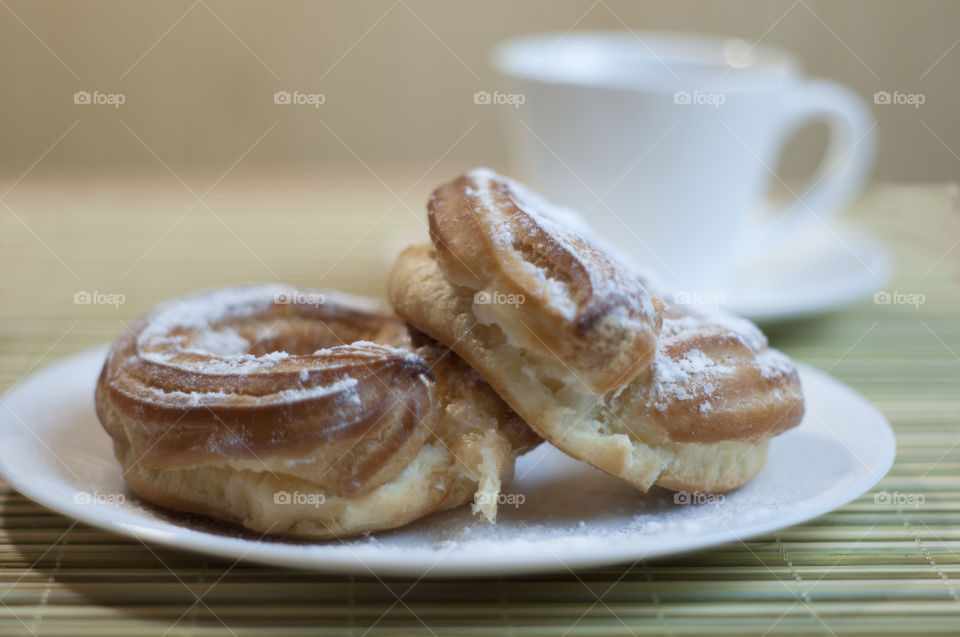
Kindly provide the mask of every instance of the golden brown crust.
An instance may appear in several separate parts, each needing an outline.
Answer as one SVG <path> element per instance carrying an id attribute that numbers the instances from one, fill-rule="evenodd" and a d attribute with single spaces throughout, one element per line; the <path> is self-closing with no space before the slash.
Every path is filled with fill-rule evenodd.
<path id="1" fill-rule="evenodd" d="M 167 303 L 135 324 L 115 342 L 103 369 L 97 403 L 108 434 L 127 437 L 140 464 L 170 470 L 204 463 L 249 461 L 307 480 L 323 480 L 326 487 L 339 494 L 362 493 L 394 477 L 416 454 L 429 433 L 428 424 L 436 407 L 430 369 L 422 358 L 411 355 L 403 323 L 383 309 L 353 307 L 353 298 L 315 292 L 291 292 L 293 298 L 324 300 L 320 303 L 276 303 L 274 297 L 283 299 L 284 290 L 260 286 L 215 291 Z M 288 345 L 290 351 L 252 355 L 249 349 Z M 384 344 L 369 342 L 368 338 L 379 338 Z"/>
<path id="2" fill-rule="evenodd" d="M 458 353 L 544 438 L 562 450 L 645 490 L 652 485 L 703 491 L 725 491 L 744 484 L 763 466 L 769 438 L 799 423 L 803 413 L 803 400 L 797 371 L 787 357 L 769 348 L 763 335 L 750 323 L 721 313 L 701 314 L 682 307 L 664 306 L 662 325 L 650 361 L 623 387 L 597 395 L 581 376 L 564 371 L 576 361 L 561 358 L 558 366 L 526 348 L 524 339 L 506 333 L 528 324 L 510 319 L 520 308 L 506 307 L 494 321 L 480 321 L 473 296 L 477 291 L 466 276 L 451 277 L 449 261 L 463 257 L 472 265 L 479 261 L 469 250 L 496 250 L 498 246 L 470 241 L 459 243 L 449 237 L 440 245 L 409 248 L 399 257 L 391 273 L 389 292 L 394 308 L 404 319 Z M 469 179 L 453 182 L 458 189 L 471 188 Z M 458 226 L 450 225 L 446 231 L 456 237 Z M 469 207 L 460 210 L 460 216 L 470 218 Z M 538 305 L 525 308 L 536 313 Z"/>
<path id="3" fill-rule="evenodd" d="M 768 348 L 766 339 L 756 327 L 746 321 L 714 311 L 699 313 L 688 307 L 667 304 L 655 361 L 631 383 L 629 392 L 622 392 L 611 401 L 616 410 L 629 415 L 630 419 L 648 422 L 672 441 L 710 443 L 726 440 L 746 440 L 772 437 L 798 424 L 804 411 L 800 381 L 795 365 L 779 352 Z"/>
<path id="4" fill-rule="evenodd" d="M 484 323 L 498 322 L 508 337 L 527 351 L 563 363 L 598 395 L 623 386 L 651 362 L 661 319 L 658 305 L 635 276 L 619 268 L 605 253 L 549 218 L 558 211 L 520 184 L 480 168 L 436 189 L 428 204 L 431 238 L 436 248 L 440 267 L 452 282 L 475 290 L 474 314 Z"/>
<path id="5" fill-rule="evenodd" d="M 435 343 L 414 349 L 405 323 L 370 300 L 324 291 L 258 286 L 214 291 L 166 303 L 139 321 L 114 344 L 102 371 L 96 394 L 97 413 L 114 443 L 129 483 L 141 496 L 162 505 L 239 522 L 255 530 L 326 537 L 397 526 L 435 510 L 468 502 L 482 481 L 499 483 L 499 476 L 510 469 L 516 452 L 531 443 L 535 435 L 461 359 Z M 312 495 L 313 506 L 266 502 L 265 485 Z M 475 459 L 462 459 L 478 436 L 485 436 L 486 445 L 495 449 L 494 477 Z M 483 511 L 492 520 L 496 508 Z M 432 367 L 444 375 L 439 382 Z"/>

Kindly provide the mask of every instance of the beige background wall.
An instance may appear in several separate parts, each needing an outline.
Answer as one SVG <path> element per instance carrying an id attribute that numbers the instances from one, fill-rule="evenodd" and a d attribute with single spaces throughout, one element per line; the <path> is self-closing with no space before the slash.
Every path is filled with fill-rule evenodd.
<path id="1" fill-rule="evenodd" d="M 108 171 L 120 167 L 157 168 L 158 157 L 178 171 L 197 163 L 223 170 L 252 146 L 243 162 L 319 162 L 377 166 L 398 164 L 425 168 L 441 157 L 451 162 L 502 164 L 505 150 L 497 109 L 473 105 L 474 91 L 499 87 L 487 58 L 491 45 L 502 38 L 533 31 L 607 28 L 666 29 L 722 33 L 782 45 L 799 53 L 810 73 L 847 83 L 869 101 L 877 90 L 923 93 L 924 106 L 872 106 L 880 122 L 880 156 L 875 176 L 885 180 L 953 180 L 960 172 L 960 2 L 946 0 L 909 2 L 789 0 L 769 2 L 488 0 L 481 2 L 410 0 L 355 2 L 227 2 L 220 0 L 161 2 L 98 1 L 80 2 L 5 0 L 0 5 L 0 169 L 13 179 L 53 145 L 38 170 L 74 168 Z M 282 89 L 324 93 L 327 102 L 318 109 L 276 106 L 272 94 Z M 74 105 L 72 95 L 79 90 L 123 93 L 126 101 L 120 108 Z M 823 131 L 813 131 L 789 155 L 787 171 L 813 163 Z"/>

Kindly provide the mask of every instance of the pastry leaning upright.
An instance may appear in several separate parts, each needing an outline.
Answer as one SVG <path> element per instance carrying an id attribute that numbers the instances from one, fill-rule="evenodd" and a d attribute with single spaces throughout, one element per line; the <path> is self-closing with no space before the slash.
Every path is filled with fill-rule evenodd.
<path id="1" fill-rule="evenodd" d="M 763 334 L 749 322 L 721 313 L 702 314 L 655 299 L 632 271 L 575 230 L 576 218 L 514 181 L 479 168 L 437 189 L 428 203 L 432 245 L 408 248 L 393 266 L 389 286 L 391 302 L 402 318 L 460 354 L 547 441 L 569 454 L 645 490 L 656 484 L 669 488 L 708 492 L 726 491 L 746 483 L 763 467 L 769 438 L 800 423 L 804 402 L 796 369 L 786 356 L 768 347 Z"/>

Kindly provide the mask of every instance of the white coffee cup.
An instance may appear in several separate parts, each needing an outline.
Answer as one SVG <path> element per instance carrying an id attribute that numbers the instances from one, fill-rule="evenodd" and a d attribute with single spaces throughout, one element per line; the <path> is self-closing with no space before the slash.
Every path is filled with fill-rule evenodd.
<path id="1" fill-rule="evenodd" d="M 656 269 L 665 283 L 691 290 L 719 293 L 730 288 L 733 269 L 748 256 L 773 249 L 797 233 L 836 214 L 863 185 L 874 158 L 874 117 L 855 93 L 833 82 L 804 79 L 794 58 L 780 49 L 713 36 L 622 32 L 575 32 L 531 36 L 503 43 L 495 50 L 494 63 L 510 82 L 509 90 L 524 97 L 506 111 L 515 172 L 550 198 L 580 211 L 595 231 L 635 261 Z M 767 199 L 779 155 L 792 134 L 811 121 L 826 121 L 830 132 L 829 148 L 807 186 L 782 210 L 768 210 Z"/>

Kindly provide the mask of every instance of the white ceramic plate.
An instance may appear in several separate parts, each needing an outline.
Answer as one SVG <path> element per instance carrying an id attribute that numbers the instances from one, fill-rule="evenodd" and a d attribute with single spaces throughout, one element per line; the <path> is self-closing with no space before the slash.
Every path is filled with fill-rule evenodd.
<path id="1" fill-rule="evenodd" d="M 895 456 L 895 439 L 883 415 L 853 390 L 812 368 L 801 367 L 808 412 L 801 425 L 774 440 L 766 467 L 751 483 L 719 500 L 687 496 L 703 502 L 678 505 L 674 493 L 655 489 L 646 495 L 545 445 L 519 459 L 515 480 L 504 487 L 506 497 L 495 527 L 472 516 L 468 507 L 433 515 L 404 528 L 349 540 L 315 543 L 261 538 L 229 525 L 171 514 L 137 500 L 125 486 L 109 440 L 94 414 L 93 390 L 106 350 L 103 346 L 62 360 L 24 379 L 3 397 L 0 412 L 0 473 L 15 489 L 44 506 L 86 523 L 149 542 L 236 559 L 333 572 L 386 575 L 474 576 L 564 570 L 615 563 L 625 563 L 737 541 L 780 529 L 819 516 L 862 495 L 885 475 Z"/>
<path id="2" fill-rule="evenodd" d="M 869 298 L 889 282 L 893 267 L 893 259 L 887 246 L 868 233 L 840 223 L 822 224 L 793 238 L 789 243 L 765 254 L 745 260 L 733 274 L 730 292 L 726 296 L 724 308 L 759 323 L 769 323 L 823 313 Z"/>

